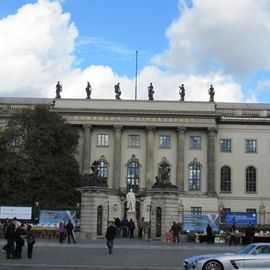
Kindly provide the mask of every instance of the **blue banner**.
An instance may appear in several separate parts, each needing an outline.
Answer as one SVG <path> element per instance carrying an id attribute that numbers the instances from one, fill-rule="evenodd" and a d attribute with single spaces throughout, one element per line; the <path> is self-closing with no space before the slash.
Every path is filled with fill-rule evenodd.
<path id="1" fill-rule="evenodd" d="M 218 213 L 206 214 L 201 214 L 201 215 L 189 213 L 185 213 L 184 215 L 183 228 L 184 231 L 205 231 L 208 224 L 211 226 L 212 230 L 213 231 L 218 232 L 219 230 L 219 215 Z"/>
<path id="2" fill-rule="evenodd" d="M 257 213 L 245 212 L 229 212 L 225 214 L 225 220 L 226 224 L 234 224 L 232 223 L 239 224 L 249 224 L 249 223 L 253 224 L 257 224 Z"/>
<path id="3" fill-rule="evenodd" d="M 76 211 L 62 211 L 44 210 L 40 210 L 39 223 L 39 225 L 44 226 L 52 227 L 54 226 L 58 226 L 62 219 L 64 219 L 66 224 L 68 221 L 68 219 L 70 219 L 74 226 L 76 223 Z"/>

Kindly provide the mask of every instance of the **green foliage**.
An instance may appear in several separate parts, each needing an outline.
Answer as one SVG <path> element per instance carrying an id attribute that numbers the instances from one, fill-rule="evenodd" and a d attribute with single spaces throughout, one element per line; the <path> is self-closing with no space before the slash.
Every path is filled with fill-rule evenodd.
<path id="1" fill-rule="evenodd" d="M 1 153 L 0 158 L 0 205 L 11 205 L 30 206 L 38 201 L 41 208 L 58 209 L 70 208 L 74 207 L 79 199 L 79 195 L 74 188 L 80 186 L 82 182 L 78 164 L 74 156 L 79 136 L 77 130 L 67 123 L 59 114 L 50 111 L 45 107 L 38 107 L 33 110 L 26 109 L 21 112 L 14 114 L 10 117 L 6 129 L 0 135 L 0 149 Z"/>

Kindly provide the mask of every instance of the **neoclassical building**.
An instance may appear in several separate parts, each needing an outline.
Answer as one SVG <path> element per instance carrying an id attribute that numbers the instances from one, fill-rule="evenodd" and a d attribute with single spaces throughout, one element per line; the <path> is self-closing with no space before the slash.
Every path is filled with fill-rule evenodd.
<path id="1" fill-rule="evenodd" d="M 99 173 L 102 180 L 108 186 L 98 187 L 89 185 L 80 189 L 81 193 L 81 203 L 82 233 L 87 237 L 93 238 L 104 233 L 108 221 L 116 217 L 122 218 L 125 214 L 126 193 L 131 189 L 136 193 L 136 215 L 138 219 L 143 216 L 152 223 L 152 233 L 158 237 L 164 235 L 175 219 L 181 222 L 182 214 L 185 210 L 197 213 L 205 211 L 214 211 L 255 212 L 260 213 L 258 223 L 269 224 L 270 196 L 270 104 L 170 101 L 78 99 L 62 99 L 0 98 L 0 125 L 3 129 L 10 114 L 23 108 L 44 105 L 49 105 L 53 111 L 60 113 L 70 125 L 76 126 L 79 130 L 80 137 L 78 146 L 77 157 L 82 174 L 90 173 L 90 165 L 95 161 L 99 161 Z M 178 188 L 151 188 L 159 180 L 165 168 L 168 181 Z"/>

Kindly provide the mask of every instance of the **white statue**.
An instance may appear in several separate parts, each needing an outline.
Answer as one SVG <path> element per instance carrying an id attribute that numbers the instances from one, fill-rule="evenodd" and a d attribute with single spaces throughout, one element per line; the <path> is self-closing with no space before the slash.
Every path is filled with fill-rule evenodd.
<path id="1" fill-rule="evenodd" d="M 135 195 L 132 189 L 130 189 L 130 193 L 129 191 L 126 196 L 127 204 L 127 208 L 130 210 L 135 211 L 135 206 L 136 200 Z"/>

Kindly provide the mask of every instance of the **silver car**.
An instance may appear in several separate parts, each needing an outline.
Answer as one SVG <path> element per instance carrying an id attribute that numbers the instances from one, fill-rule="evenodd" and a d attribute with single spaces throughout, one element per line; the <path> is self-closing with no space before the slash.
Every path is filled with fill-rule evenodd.
<path id="1" fill-rule="evenodd" d="M 184 269 L 205 270 L 220 270 L 251 269 L 255 270 L 259 269 L 270 270 L 270 243 L 255 243 L 247 246 L 234 253 L 228 253 L 207 255 L 203 255 L 195 256 L 185 259 L 184 264 Z"/>

